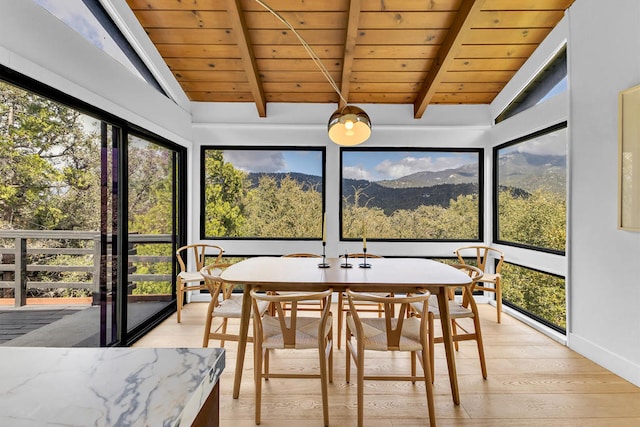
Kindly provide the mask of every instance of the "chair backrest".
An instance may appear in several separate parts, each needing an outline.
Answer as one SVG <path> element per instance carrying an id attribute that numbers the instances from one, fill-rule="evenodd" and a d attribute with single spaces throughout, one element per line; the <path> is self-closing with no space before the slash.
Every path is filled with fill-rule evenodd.
<path id="1" fill-rule="evenodd" d="M 469 286 L 462 287 L 467 289 L 467 292 L 463 291 L 463 296 L 466 292 L 468 297 L 472 297 L 473 292 L 478 281 L 483 277 L 484 273 L 479 267 L 474 266 L 467 264 L 452 264 L 453 267 L 458 269 L 467 273 L 472 280 L 472 282 Z M 448 288 L 449 292 L 449 298 L 450 300 L 454 299 L 455 291 L 453 287 Z"/>
<path id="2" fill-rule="evenodd" d="M 219 263 L 225 250 L 220 246 L 208 244 L 190 244 L 177 249 L 176 254 L 182 272 L 187 272 L 187 264 L 185 261 L 190 250 L 193 252 L 193 257 L 195 264 L 195 271 L 201 271 L 205 264 L 206 249 L 212 249 L 215 253 L 217 250 L 217 254 L 209 254 L 209 256 L 216 256 L 214 263 Z"/>
<path id="3" fill-rule="evenodd" d="M 486 263 L 488 259 L 493 258 L 499 260 L 495 267 L 495 273 L 499 274 L 504 260 L 504 253 L 497 249 L 489 246 L 481 245 L 473 245 L 458 248 L 454 252 L 458 258 L 460 264 L 466 265 L 464 258 L 474 258 L 478 267 L 482 272 L 487 273 L 487 265 Z"/>
<path id="4" fill-rule="evenodd" d="M 362 253 L 350 253 L 346 255 L 349 257 L 347 258 L 364 258 L 366 254 Z M 383 257 L 378 255 L 367 253 L 366 256 L 368 258 L 383 258 Z"/>
<path id="5" fill-rule="evenodd" d="M 323 309 L 319 324 L 318 337 L 323 337 L 326 335 L 323 331 L 331 327 L 331 314 L 330 310 L 331 302 L 332 288 L 321 292 L 304 292 L 296 293 L 294 292 L 282 294 L 264 293 L 258 288 L 253 288 L 250 292 L 254 311 L 258 311 L 258 301 L 266 301 L 274 307 L 272 315 L 267 314 L 264 316 L 269 316 L 278 320 L 284 343 L 284 348 L 296 348 L 299 343 L 297 342 L 301 337 L 296 334 L 298 319 L 302 317 L 298 315 L 298 303 L 307 302 L 313 300 L 317 300 L 322 302 Z M 262 318 L 254 319 L 254 326 L 256 329 L 256 335 L 262 336 L 263 331 Z M 318 342 L 313 342 L 314 346 L 317 346 Z M 318 321 L 317 316 L 313 320 Z"/>
<path id="6" fill-rule="evenodd" d="M 232 263 L 214 263 L 206 266 L 201 269 L 200 272 L 203 277 L 208 290 L 211 296 L 212 300 L 217 301 L 222 292 L 223 299 L 228 299 L 230 296 L 233 289 L 233 285 L 225 286 L 224 282 L 220 279 L 220 274 L 228 267 L 232 265 Z"/>
<path id="7" fill-rule="evenodd" d="M 281 256 L 284 257 L 303 258 L 321 258 L 321 255 L 314 254 L 310 253 L 290 253 L 292 254 L 286 254 Z"/>
<path id="8" fill-rule="evenodd" d="M 431 295 L 429 291 L 425 291 L 424 293 L 398 296 L 380 296 L 375 294 L 356 292 L 346 289 L 350 310 L 350 314 L 354 321 L 356 328 L 356 339 L 360 336 L 365 336 L 362 322 L 356 305 L 361 302 L 365 302 L 382 304 L 384 308 L 385 328 L 386 336 L 380 337 L 378 343 L 379 349 L 394 350 L 400 350 L 401 346 L 402 328 L 405 321 L 409 318 L 408 313 L 410 313 L 412 304 L 417 305 L 423 309 L 419 310 L 421 317 L 420 330 L 421 336 L 427 336 L 428 330 L 427 314 L 428 312 L 428 302 Z M 400 309 L 396 310 L 399 303 Z M 382 342 L 383 337 L 387 340 Z"/>

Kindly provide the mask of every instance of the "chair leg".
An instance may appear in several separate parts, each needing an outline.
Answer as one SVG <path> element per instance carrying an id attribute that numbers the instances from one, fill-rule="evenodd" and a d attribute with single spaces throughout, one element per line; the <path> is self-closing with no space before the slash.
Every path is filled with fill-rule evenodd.
<path id="1" fill-rule="evenodd" d="M 261 347 L 261 342 L 255 342 L 254 345 L 254 375 L 255 397 L 255 421 L 256 425 L 260 424 L 261 420 L 261 397 L 262 375 L 262 355 L 264 350 Z"/>
<path id="2" fill-rule="evenodd" d="M 358 341 L 357 356 L 356 354 L 357 363 L 356 361 L 357 379 L 357 401 L 358 423 L 358 427 L 363 427 L 364 403 L 364 349 Z"/>
<path id="3" fill-rule="evenodd" d="M 203 340 L 203 348 L 207 348 L 209 343 L 210 337 L 211 328 L 213 320 L 212 318 L 212 314 L 214 307 L 212 307 L 212 303 L 210 303 L 207 312 L 207 316 L 205 324 Z"/>
<path id="4" fill-rule="evenodd" d="M 343 296 L 344 296 L 342 292 L 338 292 L 338 300 L 337 304 L 338 310 L 338 332 L 337 343 L 338 349 L 341 349 L 342 334 L 342 330 L 344 318 L 344 311 L 343 302 L 344 304 Z"/>
<path id="5" fill-rule="evenodd" d="M 425 346 L 423 343 L 423 350 L 421 353 L 424 376 L 426 393 L 429 417 L 429 422 L 431 427 L 436 427 L 435 405 L 434 401 L 433 384 L 433 377 L 427 367 L 427 363 L 433 360 L 432 355 L 433 354 L 428 351 L 429 345 Z"/>
<path id="6" fill-rule="evenodd" d="M 333 383 L 333 332 L 332 327 L 329 333 L 329 339 L 327 344 L 329 347 L 328 365 L 329 367 L 329 383 Z"/>
<path id="7" fill-rule="evenodd" d="M 329 361 L 326 353 L 328 348 L 324 345 L 327 341 L 322 339 L 322 344 L 319 346 L 318 351 L 320 372 L 321 390 L 322 398 L 323 414 L 323 418 L 325 427 L 329 425 L 329 414 L 328 409 L 329 405 L 328 400 L 328 365 Z"/>
<path id="8" fill-rule="evenodd" d="M 480 318 L 476 315 L 473 320 L 474 324 L 474 331 L 476 339 L 482 375 L 485 380 L 487 377 L 487 373 L 486 362 L 484 352 L 483 342 L 480 324 Z"/>
<path id="9" fill-rule="evenodd" d="M 268 381 L 269 379 L 270 366 L 269 359 L 269 354 L 270 354 L 268 349 L 265 349 L 263 353 L 263 357 L 264 363 L 263 361 L 264 369 L 264 375 L 265 381 Z"/>
<path id="10" fill-rule="evenodd" d="M 502 301 L 501 283 L 501 279 L 497 277 L 495 284 L 496 303 L 497 315 L 497 323 L 501 323 Z"/>
<path id="11" fill-rule="evenodd" d="M 181 311 L 183 303 L 184 292 L 182 289 L 182 283 L 181 279 L 178 279 L 177 288 L 178 289 L 177 296 L 177 323 L 181 323 Z"/>
<path id="12" fill-rule="evenodd" d="M 414 377 L 416 376 L 416 352 L 413 352 L 412 350 L 410 358 L 411 368 L 411 376 Z M 415 382 L 416 381 L 412 380 L 412 384 L 415 384 Z"/>
<path id="13" fill-rule="evenodd" d="M 452 335 L 454 338 L 454 345 L 455 351 L 459 351 L 459 346 L 458 341 L 455 340 L 455 336 L 457 335 L 457 324 L 454 318 L 451 321 L 451 331 Z"/>
<path id="14" fill-rule="evenodd" d="M 431 377 L 432 383 L 434 380 L 434 362 L 435 364 L 434 355 L 434 344 L 435 342 L 433 326 L 434 328 L 434 316 L 432 312 L 429 312 L 428 317 L 428 335 L 429 361 Z M 422 368 L 425 369 L 427 368 Z"/>
<path id="15" fill-rule="evenodd" d="M 226 335 L 228 320 L 227 318 L 223 318 L 222 324 L 221 327 L 221 333 L 224 335 Z M 220 347 L 223 348 L 224 348 L 225 341 L 226 340 L 222 339 L 220 341 Z"/>
<path id="16" fill-rule="evenodd" d="M 345 346 L 346 359 L 345 372 L 346 381 L 347 385 L 350 381 L 351 361 L 352 356 L 351 353 L 351 333 L 347 322 L 345 329 L 345 341 L 346 339 Z"/>

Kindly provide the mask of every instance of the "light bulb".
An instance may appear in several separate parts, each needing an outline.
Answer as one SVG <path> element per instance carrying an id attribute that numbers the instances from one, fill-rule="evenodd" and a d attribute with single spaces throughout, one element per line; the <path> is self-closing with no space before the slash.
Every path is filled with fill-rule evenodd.
<path id="1" fill-rule="evenodd" d="M 348 131 L 349 130 L 353 129 L 354 125 L 353 121 L 351 120 L 347 120 L 345 123 L 345 127 Z"/>

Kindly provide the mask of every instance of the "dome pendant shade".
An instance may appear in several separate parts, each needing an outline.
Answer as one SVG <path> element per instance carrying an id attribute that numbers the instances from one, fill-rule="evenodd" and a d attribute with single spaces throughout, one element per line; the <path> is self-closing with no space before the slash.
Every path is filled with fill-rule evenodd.
<path id="1" fill-rule="evenodd" d="M 365 111 L 355 106 L 348 105 L 335 111 L 331 116 L 328 123 L 328 130 L 329 138 L 335 143 L 342 146 L 354 146 L 364 142 L 371 136 L 371 122 L 369 117 Z"/>

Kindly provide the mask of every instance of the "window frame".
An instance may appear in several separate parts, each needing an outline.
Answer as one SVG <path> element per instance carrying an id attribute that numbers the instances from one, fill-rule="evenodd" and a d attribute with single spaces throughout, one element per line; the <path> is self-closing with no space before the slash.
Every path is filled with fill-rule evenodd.
<path id="1" fill-rule="evenodd" d="M 259 237 L 255 236 L 249 237 L 211 236 L 206 235 L 206 230 L 205 171 L 205 155 L 207 151 L 212 150 L 255 151 L 298 151 L 317 152 L 321 154 L 321 167 L 322 175 L 320 180 L 322 189 L 321 193 L 322 205 L 322 212 L 326 212 L 326 146 L 255 146 L 249 145 L 245 146 L 229 145 L 202 145 L 200 148 L 200 215 L 199 219 L 200 235 L 200 240 L 253 241 L 319 241 L 323 238 L 320 233 L 317 237 Z M 321 212 L 319 224 L 322 220 L 322 214 Z"/>
<path id="2" fill-rule="evenodd" d="M 532 250 L 536 251 L 564 256 L 566 252 L 566 243 L 565 250 L 559 250 L 550 248 L 540 247 L 528 244 L 499 239 L 499 198 L 500 186 L 499 177 L 500 171 L 499 164 L 500 150 L 511 147 L 520 143 L 532 140 L 538 137 L 549 134 L 562 129 L 568 129 L 568 121 L 563 121 L 542 129 L 493 147 L 492 164 L 493 175 L 492 208 L 492 218 L 493 242 L 502 245 Z M 568 182 L 568 175 L 565 176 L 565 188 L 567 188 Z M 568 223 L 565 218 L 565 235 Z M 568 171 L 568 164 L 565 164 L 565 170 Z M 566 201 L 567 192 L 565 192 L 565 203 Z"/>
<path id="3" fill-rule="evenodd" d="M 348 238 L 344 236 L 343 223 L 343 187 L 344 153 L 360 151 L 364 153 L 381 152 L 404 152 L 427 153 L 472 153 L 477 154 L 478 158 L 478 229 L 477 238 L 445 239 L 413 239 L 391 238 L 378 238 L 367 235 L 366 240 L 374 242 L 480 242 L 484 241 L 484 208 L 485 204 L 484 191 L 484 148 L 464 147 L 377 147 L 373 148 L 361 147 L 340 147 L 339 184 L 339 242 L 344 242 L 361 241 L 361 237 Z"/>
<path id="4" fill-rule="evenodd" d="M 551 94 L 556 86 L 563 80 L 568 79 L 567 56 L 567 49 L 566 43 L 559 48 L 557 52 L 529 82 L 523 89 L 518 92 L 504 109 L 495 117 L 494 124 L 497 124 L 549 99 Z M 558 92 L 553 95 L 554 96 L 567 90 L 566 87 L 562 92 Z"/>
<path id="5" fill-rule="evenodd" d="M 505 306 L 549 328 L 566 336 L 567 332 L 566 328 L 563 328 L 538 315 L 531 312 L 515 304 L 504 298 L 504 293 L 502 302 L 504 307 Z M 505 260 L 502 266 L 503 270 L 506 264 L 525 269 L 538 273 L 561 279 L 564 281 L 565 301 L 565 321 L 568 320 L 566 311 L 567 307 L 566 295 L 567 289 L 567 280 L 565 276 L 535 268 L 530 267 L 517 263 Z M 504 287 L 504 281 L 502 285 Z"/>

